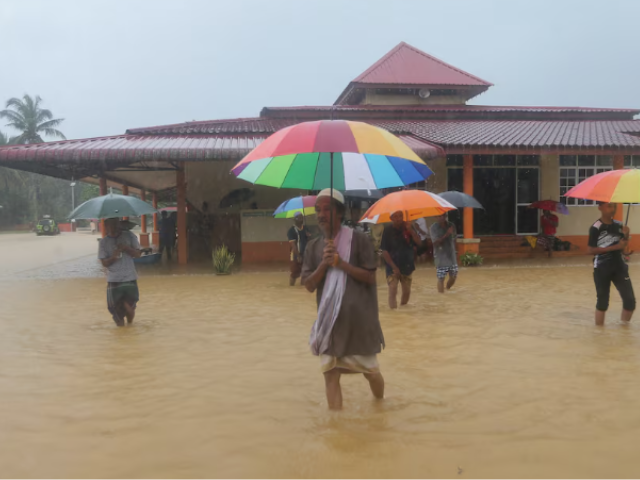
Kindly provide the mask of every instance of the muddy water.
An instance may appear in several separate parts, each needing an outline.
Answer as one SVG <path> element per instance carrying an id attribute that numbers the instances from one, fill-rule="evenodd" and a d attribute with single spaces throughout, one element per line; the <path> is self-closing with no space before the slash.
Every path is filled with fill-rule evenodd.
<path id="1" fill-rule="evenodd" d="M 382 307 L 381 318 L 388 345 L 380 360 L 387 383 L 387 399 L 375 404 L 361 376 L 344 378 L 345 411 L 331 414 L 325 407 L 323 384 L 316 359 L 308 353 L 306 341 L 315 310 L 312 295 L 287 287 L 286 273 L 247 272 L 225 277 L 206 276 L 142 275 L 138 318 L 132 328 L 115 329 L 104 307 L 104 283 L 91 258 L 21 275 L 15 280 L 0 277 L 0 401 L 0 474 L 4 477 L 338 477 L 640 477 L 637 441 L 640 434 L 640 325 L 621 326 L 616 319 L 622 305 L 615 297 L 606 329 L 592 326 L 593 286 L 586 259 L 565 266 L 539 267 L 462 269 L 456 290 L 446 295 L 436 295 L 432 268 L 417 271 L 411 306 L 395 313 Z M 640 281 L 640 268 L 632 267 L 632 277 Z M 380 301 L 383 306 L 387 289 L 379 287 Z"/>

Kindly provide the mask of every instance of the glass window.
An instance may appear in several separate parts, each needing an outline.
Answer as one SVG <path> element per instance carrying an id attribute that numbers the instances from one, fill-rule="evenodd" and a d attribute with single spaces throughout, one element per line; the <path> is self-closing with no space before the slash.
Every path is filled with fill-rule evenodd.
<path id="1" fill-rule="evenodd" d="M 611 170 L 613 169 L 609 166 L 593 167 L 584 168 L 581 163 L 581 168 L 560 168 L 560 175 L 559 179 L 560 183 L 560 200 L 567 205 L 594 205 L 595 202 L 588 200 L 583 200 L 564 197 L 568 190 L 587 178 L 595 174 Z M 580 156 L 577 163 L 580 163 L 580 158 L 583 159 L 582 163 L 590 161 L 589 158 L 593 160 L 594 166 L 596 162 L 595 156 Z M 566 163 L 571 164 L 570 160 L 566 160 Z M 561 166 L 562 164 L 562 156 L 561 157 Z"/>
<path id="2" fill-rule="evenodd" d="M 517 162 L 518 166 L 539 166 L 539 156 L 537 155 L 519 155 L 517 158 Z"/>
<path id="3" fill-rule="evenodd" d="M 578 166 L 595 166 L 595 156 L 591 155 L 582 155 L 578 156 Z"/>
<path id="4" fill-rule="evenodd" d="M 539 169 L 518 168 L 517 173 L 517 204 L 532 203 L 538 200 L 539 184 Z"/>
<path id="5" fill-rule="evenodd" d="M 463 155 L 447 155 L 446 160 L 446 165 L 449 167 L 463 167 Z"/>
<path id="6" fill-rule="evenodd" d="M 576 166 L 577 164 L 577 157 L 574 155 L 560 155 L 560 166 Z"/>
<path id="7" fill-rule="evenodd" d="M 474 155 L 473 160 L 474 167 L 475 166 L 493 166 L 493 156 L 491 155 Z"/>
<path id="8" fill-rule="evenodd" d="M 627 168 L 640 168 L 640 155 L 628 155 L 624 157 L 624 167 Z"/>
<path id="9" fill-rule="evenodd" d="M 516 164 L 516 156 L 514 155 L 495 155 L 494 158 L 494 165 L 497 166 L 515 166 Z"/>
<path id="10" fill-rule="evenodd" d="M 609 155 L 598 155 L 596 159 L 596 165 L 599 166 L 608 167 L 612 167 L 613 165 L 613 157 Z"/>

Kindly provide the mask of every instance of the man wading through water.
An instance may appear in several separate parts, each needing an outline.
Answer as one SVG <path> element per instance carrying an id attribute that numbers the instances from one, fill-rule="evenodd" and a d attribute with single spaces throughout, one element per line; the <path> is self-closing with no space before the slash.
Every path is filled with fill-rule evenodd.
<path id="1" fill-rule="evenodd" d="M 377 355 L 385 344 L 379 320 L 376 286 L 376 259 L 373 247 L 367 235 L 341 225 L 345 211 L 343 195 L 339 192 L 325 189 L 318 196 L 316 202 L 317 221 L 323 235 L 310 241 L 307 247 L 302 272 L 302 282 L 309 292 L 316 292 L 318 316 L 312 328 L 309 342 L 313 354 L 320 356 L 322 371 L 324 375 L 328 405 L 332 409 L 340 409 L 342 405 L 340 378 L 343 373 L 362 373 L 369 382 L 372 393 L 378 400 L 384 397 L 384 380 L 380 372 Z"/>
<path id="2" fill-rule="evenodd" d="M 623 301 L 623 309 L 620 320 L 627 323 L 631 320 L 636 304 L 628 267 L 623 258 L 623 252 L 628 244 L 630 229 L 614 219 L 617 207 L 615 203 L 599 203 L 599 209 L 602 217 L 592 225 L 589 232 L 588 253 L 594 255 L 594 282 L 596 287 L 597 299 L 595 318 L 595 323 L 600 326 L 604 325 L 606 312 L 609 305 L 611 282 L 615 285 Z"/>
<path id="3" fill-rule="evenodd" d="M 139 299 L 139 293 L 137 283 L 138 278 L 133 259 L 141 256 L 140 245 L 136 235 L 127 230 L 123 231 L 117 218 L 112 218 L 105 220 L 106 237 L 100 240 L 98 257 L 102 264 L 107 270 L 107 306 L 117 326 L 124 326 L 124 318 L 130 324 L 134 321 L 136 305 Z"/>
<path id="4" fill-rule="evenodd" d="M 301 274 L 303 259 L 308 240 L 310 235 L 304 223 L 304 217 L 301 212 L 297 212 L 294 216 L 294 224 L 287 233 L 287 237 L 289 241 L 291 250 L 290 257 L 290 286 L 294 286 Z"/>

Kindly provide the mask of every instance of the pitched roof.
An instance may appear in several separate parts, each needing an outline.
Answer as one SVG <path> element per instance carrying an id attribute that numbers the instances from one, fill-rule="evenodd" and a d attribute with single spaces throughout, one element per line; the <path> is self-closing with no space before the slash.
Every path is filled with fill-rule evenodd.
<path id="1" fill-rule="evenodd" d="M 423 87 L 446 89 L 458 88 L 466 90 L 468 99 L 488 89 L 493 84 L 444 62 L 404 42 L 401 42 L 364 72 L 351 81 L 335 102 L 336 105 L 348 103 L 350 95 L 356 88 L 379 87 L 410 88 Z"/>
<path id="2" fill-rule="evenodd" d="M 352 83 L 369 84 L 425 85 L 460 86 L 492 86 L 492 84 L 442 61 L 404 42 L 402 42 L 395 47 L 370 67 L 352 81 Z"/>

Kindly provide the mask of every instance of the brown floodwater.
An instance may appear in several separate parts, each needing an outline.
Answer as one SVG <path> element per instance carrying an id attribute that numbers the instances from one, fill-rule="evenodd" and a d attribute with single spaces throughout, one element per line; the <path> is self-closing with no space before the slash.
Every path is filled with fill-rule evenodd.
<path id="1" fill-rule="evenodd" d="M 456 290 L 442 296 L 435 293 L 435 270 L 423 267 L 416 274 L 411 305 L 394 313 L 386 309 L 386 288 L 379 276 L 381 319 L 388 346 L 379 359 L 387 384 L 387 399 L 375 403 L 362 376 L 343 376 L 344 411 L 327 411 L 318 360 L 309 353 L 307 339 L 315 313 L 314 297 L 299 288 L 288 288 L 286 272 L 239 272 L 227 277 L 143 273 L 140 280 L 141 300 L 134 326 L 116 329 L 105 308 L 104 279 L 91 257 L 0 279 L 0 400 L 0 475 L 6 477 L 640 477 L 637 441 L 640 435 L 640 324 L 619 325 L 620 299 L 614 294 L 606 328 L 593 326 L 594 291 L 588 259 L 461 270 Z M 631 276 L 640 282 L 640 268 L 633 266 Z"/>

